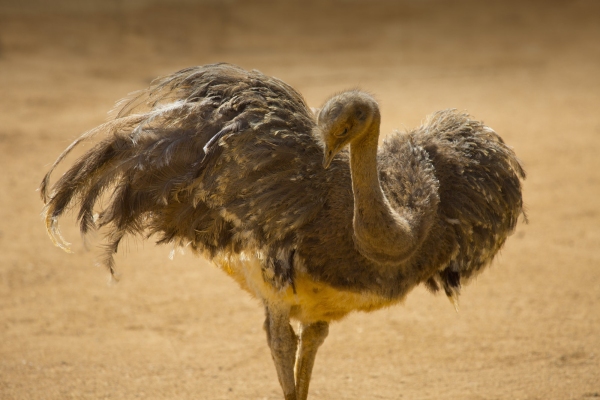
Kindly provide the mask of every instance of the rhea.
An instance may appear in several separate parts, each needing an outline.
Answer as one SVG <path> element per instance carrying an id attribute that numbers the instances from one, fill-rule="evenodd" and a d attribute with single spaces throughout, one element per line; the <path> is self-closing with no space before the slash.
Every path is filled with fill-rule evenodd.
<path id="1" fill-rule="evenodd" d="M 114 273 L 114 256 L 124 235 L 137 235 L 188 248 L 210 259 L 265 305 L 267 339 L 285 400 L 306 400 L 316 352 L 327 336 L 329 324 L 354 311 L 372 311 L 401 301 L 416 285 L 425 284 L 433 293 L 441 289 L 454 301 L 462 285 L 489 264 L 515 228 L 523 209 L 521 181 L 526 176 L 515 154 L 492 129 L 462 113 L 450 110 L 433 113 L 422 126 L 410 132 L 390 134 L 378 149 L 381 116 L 378 104 L 370 94 L 354 89 L 330 97 L 315 113 L 296 90 L 275 78 L 227 64 L 216 64 L 185 69 L 153 82 L 151 86 L 121 103 L 114 119 L 82 135 L 61 154 L 40 185 L 47 228 L 53 242 L 67 251 L 69 247 L 58 230 L 58 219 L 67 209 L 76 208 L 82 234 L 101 227 L 106 233 L 106 266 Z M 79 142 L 101 133 L 105 135 L 50 188 L 50 174 Z M 299 323 L 295 331 L 290 324 L 293 319 Z"/>

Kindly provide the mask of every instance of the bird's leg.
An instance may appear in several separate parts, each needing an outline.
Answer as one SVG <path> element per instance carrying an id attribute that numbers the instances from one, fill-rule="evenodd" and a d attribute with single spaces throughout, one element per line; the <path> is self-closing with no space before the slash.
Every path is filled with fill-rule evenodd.
<path id="1" fill-rule="evenodd" d="M 294 375 L 294 365 L 298 339 L 293 329 L 290 324 L 289 313 L 289 309 L 281 309 L 276 307 L 266 306 L 266 318 L 264 327 L 267 334 L 267 340 L 275 365 L 279 381 L 285 396 L 285 400 L 297 400 Z"/>
<path id="2" fill-rule="evenodd" d="M 307 396 L 313 367 L 317 351 L 324 341 L 328 334 L 329 323 L 322 321 L 306 325 L 301 323 L 300 339 L 296 360 L 295 372 L 296 390 L 297 400 L 306 400 Z"/>

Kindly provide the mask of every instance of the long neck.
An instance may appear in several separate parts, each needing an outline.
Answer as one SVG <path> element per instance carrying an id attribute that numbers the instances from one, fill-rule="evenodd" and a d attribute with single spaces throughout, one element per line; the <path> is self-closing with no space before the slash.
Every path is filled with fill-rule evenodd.
<path id="1" fill-rule="evenodd" d="M 365 134 L 350 144 L 350 162 L 354 200 L 354 216 L 353 220 L 354 240 L 358 250 L 366 257 L 377 263 L 392 264 L 404 261 L 414 253 L 421 241 L 416 232 L 413 219 L 402 210 L 395 211 L 390 205 L 381 188 L 377 166 L 377 152 L 379 132 L 379 119 L 376 119 Z"/>

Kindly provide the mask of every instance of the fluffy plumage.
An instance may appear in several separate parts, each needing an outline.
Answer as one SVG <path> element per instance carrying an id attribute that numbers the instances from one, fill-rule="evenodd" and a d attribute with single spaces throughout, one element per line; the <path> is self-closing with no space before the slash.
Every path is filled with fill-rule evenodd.
<path id="1" fill-rule="evenodd" d="M 448 296 L 455 297 L 461 284 L 491 262 L 523 212 L 520 180 L 526 176 L 515 155 L 494 131 L 464 114 L 449 110 L 437 112 L 417 130 L 389 135 L 378 154 L 379 179 L 384 193 L 393 209 L 409 208 L 417 215 L 436 206 L 418 251 L 392 268 L 366 258 L 356 248 L 353 238 L 353 194 L 348 151 L 341 151 L 327 170 L 322 166 L 323 153 L 320 127 L 301 95 L 282 81 L 224 63 L 185 69 L 158 81 L 121 104 L 115 118 L 83 135 L 63 152 L 40 185 L 48 229 L 57 246 L 68 248 L 58 229 L 58 218 L 69 208 L 77 208 L 82 234 L 104 226 L 108 231 L 105 263 L 113 273 L 113 257 L 124 234 L 154 236 L 157 242 L 188 246 L 217 263 L 236 278 L 243 287 L 264 300 L 267 307 L 279 301 L 294 303 L 290 315 L 307 324 L 340 318 L 353 309 L 370 310 L 399 300 L 421 282 L 434 291 L 443 288 Z M 315 291 L 328 290 L 350 296 L 375 296 L 378 300 L 313 314 L 301 308 L 311 292 L 298 287 L 299 282 Z M 101 133 L 103 138 L 80 158 L 49 190 L 49 178 L 56 165 L 80 142 Z M 244 269 L 244 260 L 260 265 L 262 282 Z M 111 193 L 105 207 L 96 211 L 98 199 L 105 193 Z M 313 309 L 325 308 L 315 296 Z"/>

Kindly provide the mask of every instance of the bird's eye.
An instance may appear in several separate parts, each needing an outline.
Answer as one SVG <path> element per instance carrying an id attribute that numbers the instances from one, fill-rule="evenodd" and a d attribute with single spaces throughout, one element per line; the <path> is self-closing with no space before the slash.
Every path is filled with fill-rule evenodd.
<path id="1" fill-rule="evenodd" d="M 345 136 L 348 132 L 348 127 L 345 127 L 347 128 L 344 128 L 344 130 L 337 134 L 339 135 L 336 136 L 341 137 Z"/>

